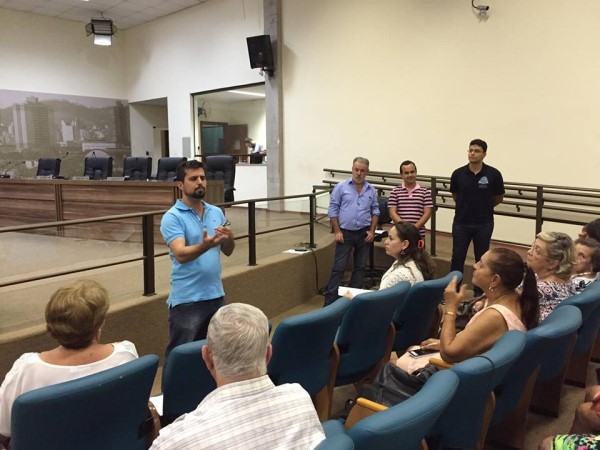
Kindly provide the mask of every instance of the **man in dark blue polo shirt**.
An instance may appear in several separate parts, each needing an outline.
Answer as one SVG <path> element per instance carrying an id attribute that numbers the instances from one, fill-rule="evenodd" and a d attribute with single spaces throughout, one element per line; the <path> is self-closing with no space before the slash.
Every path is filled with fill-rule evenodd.
<path id="1" fill-rule="evenodd" d="M 369 167 L 369 162 L 367 158 L 357 157 L 353 161 L 351 178 L 337 184 L 332 191 L 328 213 L 335 235 L 336 246 L 334 263 L 328 284 L 326 289 L 324 307 L 338 299 L 338 288 L 342 280 L 348 257 L 354 250 L 354 264 L 349 287 L 361 288 L 364 279 L 366 259 L 369 249 L 369 245 L 374 241 L 375 231 L 380 213 L 378 204 L 377 191 L 365 180 Z"/>
<path id="2" fill-rule="evenodd" d="M 455 203 L 455 214 L 452 227 L 453 245 L 451 269 L 463 272 L 465 260 L 470 242 L 473 241 L 475 261 L 479 261 L 484 253 L 488 251 L 494 226 L 493 208 L 502 202 L 505 191 L 502 175 L 498 170 L 483 163 L 485 157 L 487 153 L 487 143 L 480 139 L 475 139 L 470 142 L 468 153 L 469 164 L 457 169 L 452 173 L 450 189 Z M 477 295 L 483 292 L 476 288 L 474 293 Z"/>

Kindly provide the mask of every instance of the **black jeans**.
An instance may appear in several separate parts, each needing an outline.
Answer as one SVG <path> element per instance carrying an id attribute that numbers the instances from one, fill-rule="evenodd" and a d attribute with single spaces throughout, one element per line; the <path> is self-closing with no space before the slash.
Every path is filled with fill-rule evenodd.
<path id="1" fill-rule="evenodd" d="M 210 320 L 217 310 L 225 304 L 224 297 L 214 299 L 181 304 L 173 307 L 169 307 L 169 341 L 165 353 L 165 358 L 163 366 L 163 374 L 165 373 L 169 355 L 173 348 L 182 344 L 199 340 L 206 338 L 207 330 Z"/>
<path id="2" fill-rule="evenodd" d="M 349 287 L 361 288 L 363 283 L 365 273 L 366 261 L 370 244 L 365 241 L 367 228 L 359 230 L 346 230 L 342 229 L 344 239 L 344 243 L 336 242 L 334 262 L 327 288 L 325 296 L 324 306 L 328 305 L 339 298 L 338 289 L 343 277 L 348 258 L 354 249 L 354 258 L 353 269 Z"/>
<path id="3" fill-rule="evenodd" d="M 453 245 L 450 271 L 457 270 L 464 273 L 464 266 L 467 253 L 470 242 L 473 241 L 475 262 L 479 261 L 482 255 L 489 250 L 490 242 L 494 226 L 494 221 L 478 224 L 467 224 L 453 223 L 452 228 Z M 481 295 L 484 292 L 478 287 L 474 287 L 475 296 Z"/>

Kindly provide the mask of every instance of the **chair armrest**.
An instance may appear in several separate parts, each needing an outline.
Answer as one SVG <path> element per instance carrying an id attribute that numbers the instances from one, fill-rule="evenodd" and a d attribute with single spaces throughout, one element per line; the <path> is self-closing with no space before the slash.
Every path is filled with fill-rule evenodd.
<path id="1" fill-rule="evenodd" d="M 148 403 L 148 408 L 150 415 L 152 419 L 152 427 L 147 437 L 146 442 L 149 448 L 152 444 L 152 443 L 158 436 L 161 428 L 161 424 L 160 417 L 153 403 L 150 400 Z"/>
<path id="2" fill-rule="evenodd" d="M 360 405 L 366 408 L 368 408 L 376 412 L 384 411 L 384 410 L 388 409 L 388 407 L 384 405 L 378 403 L 362 397 L 358 397 L 356 401 L 356 404 Z"/>
<path id="3" fill-rule="evenodd" d="M 445 362 L 444 360 L 440 358 L 433 357 L 429 359 L 429 363 L 432 364 L 440 369 L 446 369 L 450 368 L 454 365 L 453 364 Z"/>
<path id="4" fill-rule="evenodd" d="M 360 397 L 356 400 L 356 404 L 352 408 L 350 412 L 346 421 L 345 426 L 346 430 L 349 430 L 355 424 L 359 421 L 369 416 L 381 411 L 388 409 L 386 406 L 380 404 L 364 398 Z"/>

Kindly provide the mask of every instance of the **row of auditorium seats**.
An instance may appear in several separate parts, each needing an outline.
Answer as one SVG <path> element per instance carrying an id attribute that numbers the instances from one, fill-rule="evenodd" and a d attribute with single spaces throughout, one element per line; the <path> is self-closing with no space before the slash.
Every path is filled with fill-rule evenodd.
<path id="1" fill-rule="evenodd" d="M 536 401 L 559 396 L 565 375 L 577 370 L 579 359 L 588 359 L 600 324 L 600 282 L 593 283 L 582 293 L 567 299 L 537 327 L 526 333 L 511 331 L 504 334 L 490 350 L 436 373 L 414 397 L 400 404 L 370 415 L 361 401 L 352 411 L 347 421 L 329 420 L 333 386 L 364 379 L 386 361 L 393 346 L 396 329 L 402 330 L 402 323 L 391 326 L 400 305 L 405 313 L 401 322 L 409 322 L 409 313 L 422 312 L 420 292 L 428 292 L 440 302 L 444 289 L 433 292 L 430 285 L 444 284 L 454 273 L 442 279 L 423 282 L 410 287 L 406 282 L 385 290 L 357 295 L 352 301 L 342 298 L 322 309 L 284 319 L 274 331 L 272 342 L 274 350 L 267 372 L 276 384 L 295 382 L 301 384 L 313 397 L 327 436 L 318 449 L 345 448 L 367 449 L 418 448 L 422 439 L 434 437 L 445 448 L 482 448 L 486 439 L 522 449 L 528 409 L 539 406 Z M 12 425 L 13 449 L 43 448 L 143 448 L 146 439 L 155 436 L 160 423 L 148 415 L 147 402 L 158 363 L 156 355 L 147 355 L 133 362 L 92 376 L 26 393 L 14 402 Z M 202 361 L 201 348 L 205 340 L 182 345 L 172 350 L 163 380 L 163 425 L 194 409 L 206 395 L 215 388 L 215 382 Z M 427 320 L 435 321 L 432 314 Z"/>

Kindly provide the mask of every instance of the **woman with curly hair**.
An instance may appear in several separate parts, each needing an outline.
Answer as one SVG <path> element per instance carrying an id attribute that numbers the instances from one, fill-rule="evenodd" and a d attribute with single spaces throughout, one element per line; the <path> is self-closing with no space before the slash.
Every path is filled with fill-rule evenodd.
<path id="1" fill-rule="evenodd" d="M 575 293 L 573 286 L 570 281 L 575 259 L 573 240 L 567 234 L 560 232 L 542 232 L 537 235 L 536 239 L 527 253 L 527 264 L 536 273 L 538 291 L 540 295 L 540 321 L 549 315 L 562 301 Z"/>

